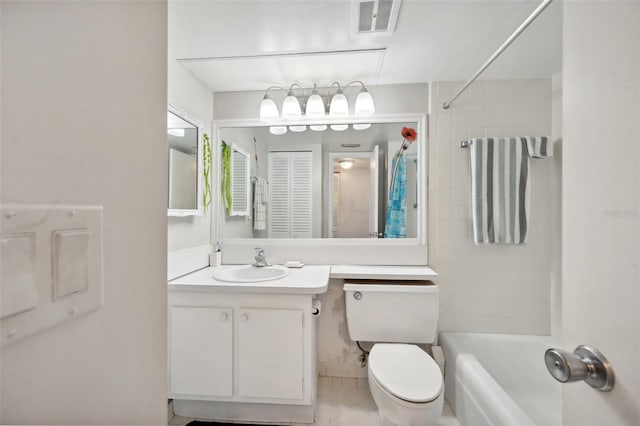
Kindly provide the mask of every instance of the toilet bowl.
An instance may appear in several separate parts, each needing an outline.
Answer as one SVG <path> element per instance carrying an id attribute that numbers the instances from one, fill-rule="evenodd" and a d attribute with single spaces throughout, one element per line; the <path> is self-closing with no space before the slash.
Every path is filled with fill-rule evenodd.
<path id="1" fill-rule="evenodd" d="M 425 352 L 416 345 L 406 344 L 384 344 L 380 343 L 373 346 L 369 356 L 368 378 L 371 393 L 379 411 L 381 426 L 427 426 L 434 425 L 442 412 L 444 398 L 442 373 L 434 360 Z"/>
<path id="2" fill-rule="evenodd" d="M 368 373 L 370 389 L 383 426 L 433 426 L 441 414 L 443 406 L 443 379 L 441 371 L 433 359 L 416 344 L 433 344 L 436 338 L 439 295 L 438 287 L 430 281 L 393 282 L 367 281 L 347 281 L 344 285 L 348 332 L 352 341 L 375 342 L 369 355 Z"/>

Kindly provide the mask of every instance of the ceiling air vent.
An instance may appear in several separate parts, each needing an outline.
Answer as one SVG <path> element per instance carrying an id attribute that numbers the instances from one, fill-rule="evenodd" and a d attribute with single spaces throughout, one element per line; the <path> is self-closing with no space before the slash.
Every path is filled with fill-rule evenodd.
<path id="1" fill-rule="evenodd" d="M 352 0 L 352 15 L 353 31 L 355 35 L 387 35 L 394 32 L 400 7 L 401 0 Z"/>

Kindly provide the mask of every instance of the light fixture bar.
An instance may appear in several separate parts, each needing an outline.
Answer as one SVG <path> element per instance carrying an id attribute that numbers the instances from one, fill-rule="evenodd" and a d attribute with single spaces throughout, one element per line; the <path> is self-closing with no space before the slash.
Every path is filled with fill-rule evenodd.
<path id="1" fill-rule="evenodd" d="M 281 86 L 272 86 L 267 88 L 260 104 L 260 120 L 266 123 L 272 123 L 271 133 L 278 134 L 283 131 L 283 125 L 293 132 L 302 132 L 307 130 L 307 126 L 314 131 L 321 131 L 326 130 L 328 126 L 334 131 L 345 131 L 350 125 L 333 121 L 350 116 L 349 102 L 343 90 L 354 84 L 358 84 L 362 86 L 354 102 L 353 115 L 359 119 L 370 117 L 375 113 L 375 107 L 373 99 L 364 82 L 356 80 L 350 82 L 343 86 L 338 81 L 334 81 L 328 88 L 328 93 L 324 99 L 320 93 L 315 82 L 311 94 L 307 95 L 304 88 L 296 83 L 291 84 L 288 89 Z M 287 92 L 280 112 L 274 100 L 269 94 L 270 90 L 277 90 Z M 363 130 L 370 127 L 370 123 L 359 121 L 352 126 L 356 130 Z M 294 87 L 302 92 L 302 96 L 294 94 Z M 281 119 L 286 122 L 274 127 Z M 325 119 L 329 122 L 323 124 Z"/>

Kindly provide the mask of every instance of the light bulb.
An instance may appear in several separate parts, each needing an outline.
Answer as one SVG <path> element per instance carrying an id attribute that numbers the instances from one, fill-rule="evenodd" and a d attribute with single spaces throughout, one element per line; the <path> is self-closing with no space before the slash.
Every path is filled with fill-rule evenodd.
<path id="1" fill-rule="evenodd" d="M 350 159 L 345 159 L 338 162 L 338 163 L 340 167 L 346 170 L 346 169 L 350 169 L 354 164 L 355 163 L 354 160 Z"/>
<path id="2" fill-rule="evenodd" d="M 330 126 L 332 130 L 337 131 L 343 131 L 347 129 L 348 128 L 348 124 L 333 124 Z"/>
<path id="3" fill-rule="evenodd" d="M 320 125 L 311 125 L 309 126 L 311 130 L 316 131 L 323 131 L 327 129 L 327 125 L 326 124 L 322 124 Z"/>
<path id="4" fill-rule="evenodd" d="M 305 113 L 307 117 L 313 117 L 311 118 L 321 117 L 325 117 L 325 111 L 324 102 L 319 94 L 313 93 L 307 100 Z"/>
<path id="5" fill-rule="evenodd" d="M 293 132 L 304 132 L 307 128 L 307 126 L 305 125 L 291 125 L 290 127 L 289 125 L 289 130 L 291 130 Z"/>
<path id="6" fill-rule="evenodd" d="M 294 96 L 291 90 L 286 97 L 283 102 L 282 111 L 282 117 L 285 119 L 296 119 L 301 117 L 301 108 L 298 99 Z"/>
<path id="7" fill-rule="evenodd" d="M 367 129 L 372 126 L 371 125 L 370 123 L 355 123 L 357 124 L 353 124 L 352 126 L 354 130 L 363 130 Z"/>
<path id="8" fill-rule="evenodd" d="M 285 126 L 273 126 L 269 128 L 270 133 L 276 135 L 281 135 L 287 133 L 287 127 Z"/>
<path id="9" fill-rule="evenodd" d="M 375 108 L 374 103 L 372 97 L 366 88 L 363 88 L 358 95 L 356 99 L 354 109 L 355 115 L 371 115 L 375 113 Z"/>
<path id="10" fill-rule="evenodd" d="M 270 98 L 266 93 L 260 105 L 260 120 L 267 122 L 273 121 L 278 119 L 279 117 L 278 109 L 274 100 Z"/>
<path id="11" fill-rule="evenodd" d="M 342 90 L 338 90 L 338 91 L 333 97 L 331 101 L 330 105 L 329 116 L 344 116 L 348 115 L 348 102 L 346 97 L 343 93 Z"/>

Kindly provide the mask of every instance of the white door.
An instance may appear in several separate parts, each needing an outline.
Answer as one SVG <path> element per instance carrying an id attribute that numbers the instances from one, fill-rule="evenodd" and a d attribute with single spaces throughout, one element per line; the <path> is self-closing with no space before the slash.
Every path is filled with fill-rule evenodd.
<path id="1" fill-rule="evenodd" d="M 208 396 L 232 396 L 233 389 L 232 336 L 233 331 L 232 322 L 232 308 L 225 308 L 198 306 L 171 306 L 169 320 L 170 338 L 170 396 L 185 399 L 199 399 L 204 399 Z"/>
<path id="2" fill-rule="evenodd" d="M 378 233 L 379 195 L 379 147 L 376 145 L 370 155 L 369 176 L 369 236 L 373 238 L 378 238 Z"/>
<path id="3" fill-rule="evenodd" d="M 239 310 L 238 363 L 239 379 L 238 377 L 239 395 L 245 397 L 277 398 L 284 399 L 303 399 L 303 370 L 304 366 L 303 315 L 302 310 L 257 308 L 244 308 Z"/>
<path id="4" fill-rule="evenodd" d="M 612 392 L 600 392 L 583 383 L 563 384 L 563 424 L 568 425 L 601 425 L 616 426 L 640 424 L 640 250 L 640 24 L 640 2 L 563 2 L 563 251 L 563 274 L 560 331 L 564 349 L 572 351 L 579 344 L 591 345 L 602 352 L 611 362 L 617 379 Z"/>

